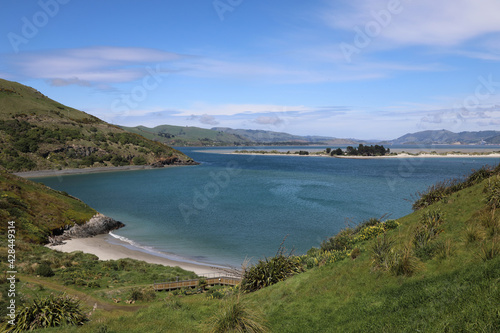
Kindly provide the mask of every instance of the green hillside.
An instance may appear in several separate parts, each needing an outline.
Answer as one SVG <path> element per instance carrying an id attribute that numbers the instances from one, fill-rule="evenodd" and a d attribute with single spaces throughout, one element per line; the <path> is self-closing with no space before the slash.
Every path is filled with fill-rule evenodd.
<path id="1" fill-rule="evenodd" d="M 153 128 L 149 128 L 144 126 L 130 127 L 120 126 L 124 129 L 129 132 L 141 135 L 149 139 L 162 142 L 174 146 L 235 146 L 266 145 L 270 144 L 275 145 L 298 145 L 321 144 L 351 144 L 365 141 L 349 139 L 337 139 L 332 137 L 312 136 L 299 136 L 286 133 L 261 130 L 254 130 L 234 129 L 222 127 L 217 127 L 210 129 L 206 129 L 195 127 L 189 127 L 166 125 L 161 125 Z"/>
<path id="2" fill-rule="evenodd" d="M 219 131 L 194 127 L 188 127 L 168 125 L 161 125 L 153 128 L 149 128 L 144 126 L 130 127 L 121 126 L 124 130 L 141 135 L 151 140 L 159 141 L 172 146 L 235 146 L 252 144 L 252 142 L 246 138 L 239 136 Z"/>
<path id="3" fill-rule="evenodd" d="M 481 169 L 463 181 L 444 182 L 421 194 L 415 206 L 416 212 L 397 220 L 381 221 L 373 218 L 325 240 L 319 248 L 313 248 L 304 256 L 288 256 L 284 250 L 248 269 L 243 286 L 248 286 L 253 278 L 262 282 L 261 287 L 272 282 L 279 272 L 281 282 L 248 293 L 236 288 L 213 287 L 202 293 L 191 290 L 155 293 L 149 287 L 162 273 L 161 267 L 133 262 L 98 262 L 89 255 L 59 253 L 31 246 L 30 252 L 21 259 L 19 291 L 27 298 L 61 292 L 62 284 L 66 293 L 86 300 L 82 306 L 86 313 L 91 312 L 90 321 L 80 327 L 72 326 L 44 330 L 40 332 L 232 332 L 236 330 L 216 328 L 243 322 L 254 327 L 265 327 L 270 332 L 498 332 L 500 327 L 500 165 L 493 169 Z M 42 258 L 54 273 L 51 277 L 33 279 L 36 273 L 29 261 L 39 262 Z M 138 300 L 134 305 L 112 305 L 117 298 Z M 294 272 L 282 274 L 286 266 L 276 263 L 293 262 Z M 80 268 L 69 275 L 68 266 L 71 261 L 79 263 Z M 19 179 L 11 178 L 8 188 L 15 187 Z M 94 302 L 100 306 L 96 312 L 90 311 Z"/>
<path id="4" fill-rule="evenodd" d="M 5 170 L 0 168 L 0 222 L 0 232 L 3 236 L 7 234 L 7 221 L 15 221 L 17 240 L 22 241 L 31 242 L 43 244 L 48 242 L 48 236 L 52 235 L 53 231 L 57 232 L 60 228 L 84 223 L 97 213 L 95 210 L 76 198 L 70 196 L 66 193 L 53 190 L 41 184 L 10 174 Z"/>
<path id="5" fill-rule="evenodd" d="M 0 79 L 0 164 L 10 171 L 20 171 L 77 168 L 101 166 L 138 165 L 155 164 L 159 166 L 170 164 L 195 164 L 192 160 L 180 152 L 160 143 L 148 140 L 138 135 L 132 134 L 84 112 L 68 107 L 50 99 L 34 89 L 17 83 Z"/>

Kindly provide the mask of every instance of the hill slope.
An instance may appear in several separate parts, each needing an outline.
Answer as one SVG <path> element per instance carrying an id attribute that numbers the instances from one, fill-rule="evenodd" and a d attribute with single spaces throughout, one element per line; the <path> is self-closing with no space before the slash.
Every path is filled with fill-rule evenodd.
<path id="1" fill-rule="evenodd" d="M 480 144 L 484 141 L 488 143 L 493 143 L 497 142 L 500 135 L 500 131 L 492 131 L 464 132 L 456 133 L 446 130 L 429 130 L 407 134 L 389 142 L 396 144 L 458 144 Z"/>
<path id="2" fill-rule="evenodd" d="M 48 236 L 62 228 L 76 224 L 83 224 L 96 214 L 96 211 L 81 201 L 75 198 L 70 196 L 66 193 L 53 190 L 44 185 L 10 174 L 5 170 L 0 168 L 0 222 L 0 232 L 3 236 L 7 234 L 7 221 L 15 221 L 16 236 L 17 240 L 21 240 L 38 243 L 46 243 L 48 240 Z"/>
<path id="3" fill-rule="evenodd" d="M 252 144 L 252 142 L 247 138 L 232 134 L 214 130 L 195 127 L 188 127 L 168 125 L 162 125 L 150 128 L 144 126 L 130 127 L 121 126 L 124 130 L 141 135 L 149 139 L 159 141 L 169 145 L 178 146 L 235 146 Z"/>
<path id="4" fill-rule="evenodd" d="M 120 126 L 124 129 L 129 132 L 138 134 L 152 140 L 159 141 L 172 146 L 239 146 L 264 145 L 268 144 L 275 145 L 298 145 L 321 144 L 331 144 L 340 145 L 360 143 L 365 141 L 349 139 L 337 139 L 332 137 L 314 136 L 302 136 L 279 132 L 260 130 L 255 130 L 235 129 L 223 127 L 215 127 L 211 129 L 206 129 L 195 127 L 188 127 L 168 125 L 162 125 L 152 128 L 142 126 L 130 127 Z"/>
<path id="5" fill-rule="evenodd" d="M 0 79 L 0 164 L 10 171 L 21 171 L 120 165 L 138 165 L 153 164 L 160 166 L 171 164 L 196 164 L 191 159 L 180 152 L 163 144 L 146 139 L 138 135 L 129 133 L 118 127 L 109 124 L 95 117 L 52 100 L 32 88 L 13 82 Z"/>

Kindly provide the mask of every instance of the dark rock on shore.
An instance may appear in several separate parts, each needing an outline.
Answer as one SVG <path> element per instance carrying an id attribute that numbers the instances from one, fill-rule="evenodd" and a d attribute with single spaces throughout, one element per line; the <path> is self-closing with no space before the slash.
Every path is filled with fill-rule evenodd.
<path id="1" fill-rule="evenodd" d="M 162 167 L 172 165 L 197 165 L 201 164 L 191 159 L 183 160 L 176 156 L 172 156 L 167 158 L 163 158 L 154 163 L 151 164 L 152 167 L 157 167 L 155 168 Z"/>
<path id="2" fill-rule="evenodd" d="M 95 214 L 89 221 L 82 225 L 75 225 L 68 229 L 63 232 L 62 235 L 51 237 L 49 237 L 49 241 L 51 245 L 55 245 L 62 244 L 64 240 L 68 240 L 74 238 L 86 238 L 95 236 L 99 234 L 104 234 L 108 233 L 113 230 L 121 228 L 125 226 L 123 223 L 101 214 Z"/>

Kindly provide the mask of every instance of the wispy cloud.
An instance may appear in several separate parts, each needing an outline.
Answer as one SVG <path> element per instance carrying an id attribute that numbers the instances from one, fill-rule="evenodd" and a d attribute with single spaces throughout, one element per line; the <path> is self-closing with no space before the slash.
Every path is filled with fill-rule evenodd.
<path id="1" fill-rule="evenodd" d="M 399 5 L 400 13 L 391 16 L 387 25 L 380 32 L 380 38 L 390 42 L 392 46 L 409 45 L 454 46 L 482 35 L 500 31 L 500 21 L 497 16 L 500 11 L 500 2 L 496 0 L 421 0 L 417 1 L 401 0 Z M 381 0 L 373 0 L 371 1 L 342 1 L 349 8 L 340 15 L 337 14 L 338 1 L 330 1 L 332 7 L 323 17 L 327 24 L 335 28 L 339 28 L 351 31 L 356 25 L 363 29 L 369 22 L 377 20 L 376 15 L 389 7 L 395 1 Z"/>
<path id="2" fill-rule="evenodd" d="M 213 125 L 218 125 L 219 123 L 214 116 L 206 114 L 204 114 L 200 116 L 195 115 L 191 115 L 188 119 L 189 120 L 193 121 L 193 120 L 206 125 L 210 125 L 215 126 Z"/>
<path id="3" fill-rule="evenodd" d="M 105 83 L 103 84 L 130 82 L 144 77 L 147 73 L 147 67 L 156 65 L 160 63 L 168 63 L 187 58 L 188 56 L 152 49 L 128 47 L 89 47 L 87 48 L 54 50 L 20 54 L 10 60 L 20 74 L 33 78 L 44 79 L 54 86 L 65 86 L 70 85 L 89 86 L 96 83 Z M 171 71 L 165 68 L 165 73 Z"/>

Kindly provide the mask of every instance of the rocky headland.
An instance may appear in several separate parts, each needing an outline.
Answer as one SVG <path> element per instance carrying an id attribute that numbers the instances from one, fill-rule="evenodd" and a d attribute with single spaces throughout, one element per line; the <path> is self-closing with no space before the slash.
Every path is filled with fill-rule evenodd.
<path id="1" fill-rule="evenodd" d="M 75 225 L 63 231 L 61 235 L 57 235 L 49 238 L 49 245 L 58 245 L 63 244 L 63 241 L 76 238 L 87 238 L 95 236 L 101 234 L 106 234 L 114 230 L 121 228 L 125 226 L 122 222 L 117 221 L 111 218 L 99 213 L 92 217 L 89 221 L 82 225 Z"/>

